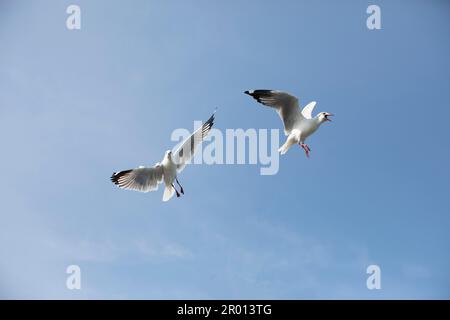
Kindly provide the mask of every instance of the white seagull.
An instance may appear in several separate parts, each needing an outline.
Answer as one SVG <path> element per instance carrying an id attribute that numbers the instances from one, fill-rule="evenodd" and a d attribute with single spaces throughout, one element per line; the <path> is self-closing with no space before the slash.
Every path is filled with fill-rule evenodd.
<path id="1" fill-rule="evenodd" d="M 334 115 L 326 112 L 321 112 L 313 118 L 312 113 L 317 101 L 313 101 L 308 104 L 300 111 L 299 107 L 299 103 L 297 98 L 285 92 L 274 90 L 251 90 L 243 92 L 249 95 L 262 104 L 273 108 L 276 110 L 284 124 L 284 130 L 287 137 L 286 142 L 277 150 L 284 155 L 293 144 L 299 144 L 305 151 L 308 158 L 311 150 L 307 144 L 305 144 L 305 139 L 317 130 L 321 124 L 327 121 L 331 121 L 328 117 Z"/>
<path id="2" fill-rule="evenodd" d="M 137 168 L 113 173 L 111 177 L 111 181 L 123 189 L 145 192 L 156 191 L 160 183 L 164 181 L 165 187 L 162 201 L 166 202 L 172 198 L 175 192 L 178 198 L 180 194 L 184 194 L 184 190 L 177 178 L 177 173 L 181 172 L 193 157 L 198 146 L 209 133 L 214 123 L 215 111 L 210 118 L 178 147 L 176 151 L 167 150 L 162 161 L 157 163 L 152 167 L 147 167 L 141 166 Z M 180 193 L 173 185 L 175 180 L 180 188 Z"/>

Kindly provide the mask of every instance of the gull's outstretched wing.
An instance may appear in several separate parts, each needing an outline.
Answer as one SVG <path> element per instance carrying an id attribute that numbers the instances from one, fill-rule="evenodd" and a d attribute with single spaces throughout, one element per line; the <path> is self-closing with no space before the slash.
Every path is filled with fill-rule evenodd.
<path id="1" fill-rule="evenodd" d="M 153 167 L 149 168 L 145 167 L 139 167 L 135 169 L 127 170 L 113 173 L 111 177 L 111 181 L 122 189 L 133 190 L 142 192 L 146 192 L 153 191 L 158 189 L 158 184 L 162 182 L 163 178 L 163 169 L 162 164 L 158 163 Z"/>
<path id="2" fill-rule="evenodd" d="M 313 109 L 314 109 L 316 105 L 316 101 L 312 101 L 303 108 L 301 112 L 304 118 L 308 119 L 312 119 L 312 115 Z"/>
<path id="3" fill-rule="evenodd" d="M 299 107 L 299 103 L 297 98 L 285 92 L 274 90 L 251 90 L 243 92 L 251 96 L 260 103 L 267 106 L 274 108 L 278 113 L 284 124 L 285 134 L 288 135 L 295 126 L 296 123 L 304 119 L 304 117 L 300 111 Z"/>
<path id="4" fill-rule="evenodd" d="M 177 167 L 178 172 L 182 171 L 185 167 L 190 161 L 196 152 L 197 148 L 210 131 L 214 123 L 215 111 L 210 118 L 199 128 L 178 147 L 176 151 L 173 152 L 173 160 Z"/>

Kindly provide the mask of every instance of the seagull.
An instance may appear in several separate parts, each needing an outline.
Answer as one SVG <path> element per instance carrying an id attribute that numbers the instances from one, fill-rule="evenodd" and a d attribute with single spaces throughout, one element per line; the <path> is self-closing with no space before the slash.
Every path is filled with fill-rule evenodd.
<path id="1" fill-rule="evenodd" d="M 313 101 L 308 104 L 300 111 L 297 97 L 281 91 L 275 90 L 250 90 L 243 93 L 249 95 L 262 104 L 273 108 L 276 110 L 284 124 L 284 130 L 287 137 L 286 141 L 278 150 L 281 154 L 285 154 L 293 144 L 299 144 L 305 151 L 307 157 L 309 158 L 311 149 L 305 142 L 306 138 L 316 131 L 323 122 L 332 121 L 328 117 L 334 115 L 326 112 L 321 112 L 313 118 L 312 113 L 317 101 Z"/>
<path id="2" fill-rule="evenodd" d="M 211 117 L 199 128 L 193 133 L 173 152 L 170 150 L 166 151 L 163 160 L 157 163 L 152 167 L 140 166 L 137 168 L 113 173 L 110 179 L 114 184 L 123 189 L 145 192 L 156 191 L 160 183 L 164 182 L 165 186 L 162 201 L 165 202 L 171 199 L 176 192 L 177 198 L 184 194 L 184 190 L 178 180 L 177 173 L 180 173 L 191 160 L 197 148 L 208 134 L 213 126 L 214 122 L 215 110 Z M 174 181 L 179 185 L 180 192 L 175 188 Z"/>

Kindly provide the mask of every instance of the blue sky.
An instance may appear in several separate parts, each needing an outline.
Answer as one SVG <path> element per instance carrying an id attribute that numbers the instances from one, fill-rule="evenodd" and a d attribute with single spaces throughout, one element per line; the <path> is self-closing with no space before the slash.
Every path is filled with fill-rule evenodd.
<path id="1" fill-rule="evenodd" d="M 211 299 L 220 298 L 311 299 L 450 298 L 449 199 L 450 183 L 450 107 L 450 4 L 445 1 L 205 1 L 71 1 L 1 1 L 0 6 L 0 138 L 2 171 L 0 225 L 0 298 L 62 298 Z M 253 88 L 281 89 L 299 95 L 302 106 L 312 100 L 319 101 L 315 110 L 336 113 L 335 122 L 323 126 L 309 141 L 313 153 L 308 160 L 300 148 L 294 148 L 281 158 L 279 174 L 261 177 L 258 165 L 193 165 L 186 168 L 180 179 L 186 190 L 185 197 L 161 203 L 162 191 L 146 194 L 117 190 L 108 179 L 113 171 L 159 162 L 165 150 L 176 144 L 169 139 L 174 128 L 192 129 L 193 121 L 205 119 L 218 106 L 216 128 L 281 128 L 277 114 L 260 106 L 241 92 Z M 81 6 L 82 28 L 76 32 L 65 29 L 66 7 L 72 3 Z M 382 290 L 367 290 L 365 269 L 372 263 L 381 266 Z M 367 5 L 379 4 L 382 15 L 382 30 L 370 31 L 366 28 Z M 66 266 L 74 264 L 81 266 L 82 290 L 66 289 Z"/>

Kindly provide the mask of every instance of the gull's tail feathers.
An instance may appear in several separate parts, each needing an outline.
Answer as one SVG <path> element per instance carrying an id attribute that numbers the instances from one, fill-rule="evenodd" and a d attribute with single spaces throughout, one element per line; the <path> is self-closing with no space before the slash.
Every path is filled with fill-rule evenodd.
<path id="1" fill-rule="evenodd" d="M 165 202 L 166 202 L 172 198 L 175 193 L 175 189 L 171 186 L 166 186 L 164 192 L 162 201 Z"/>
<path id="2" fill-rule="evenodd" d="M 282 155 L 283 155 L 290 149 L 293 144 L 295 144 L 295 142 L 288 138 L 284 144 L 278 149 L 278 152 Z"/>

